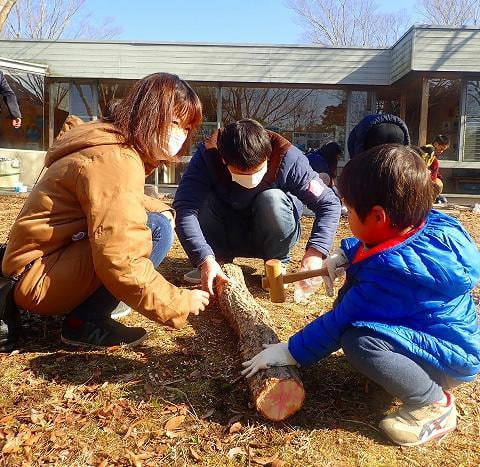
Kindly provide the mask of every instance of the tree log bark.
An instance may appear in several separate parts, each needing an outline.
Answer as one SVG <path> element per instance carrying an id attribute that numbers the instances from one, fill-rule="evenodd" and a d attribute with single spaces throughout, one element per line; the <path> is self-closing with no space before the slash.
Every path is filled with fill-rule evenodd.
<path id="1" fill-rule="evenodd" d="M 217 290 L 220 309 L 230 326 L 235 332 L 239 338 L 239 344 L 242 361 L 249 360 L 263 349 L 262 344 L 278 343 L 279 339 L 273 329 L 273 324 L 267 310 L 260 306 L 247 289 L 242 271 L 239 266 L 232 264 L 225 264 L 223 268 L 226 274 L 231 279 L 231 284 L 218 284 Z M 262 370 L 248 380 L 249 385 L 256 408 L 265 418 L 274 421 L 281 421 L 298 411 L 302 406 L 305 395 L 303 385 L 294 367 L 273 367 L 266 370 Z"/>

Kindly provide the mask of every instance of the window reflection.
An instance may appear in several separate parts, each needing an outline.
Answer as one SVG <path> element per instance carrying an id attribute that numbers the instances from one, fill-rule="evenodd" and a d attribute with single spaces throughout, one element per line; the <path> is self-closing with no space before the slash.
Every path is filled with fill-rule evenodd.
<path id="1" fill-rule="evenodd" d="M 222 124 L 226 125 L 242 118 L 251 118 L 258 121 L 267 128 L 283 135 L 299 148 L 304 151 L 311 147 L 318 147 L 326 142 L 334 140 L 343 146 L 345 139 L 346 95 L 345 91 L 335 90 L 287 88 L 261 88 L 227 87 L 222 89 L 223 94 L 222 105 Z"/>
<path id="2" fill-rule="evenodd" d="M 18 129 L 13 128 L 11 118 L 6 118 L 9 114 L 8 110 L 1 99 L 2 115 L 0 118 L 0 147 L 6 148 L 19 149 L 41 150 L 44 149 L 44 76 L 31 73 L 27 73 L 12 71 L 5 71 L 5 77 L 17 98 L 22 116 L 22 126 Z"/>
<path id="3" fill-rule="evenodd" d="M 450 148 L 442 154 L 440 158 L 450 160 L 458 160 L 459 124 L 460 106 L 461 80 L 431 79 L 429 82 L 429 99 L 427 127 L 427 143 L 431 143 L 437 135 L 441 134 L 449 136 L 450 140 Z"/>
<path id="4" fill-rule="evenodd" d="M 464 161 L 480 161 L 480 81 L 478 80 L 467 82 L 466 106 L 465 117 L 464 157 Z"/>

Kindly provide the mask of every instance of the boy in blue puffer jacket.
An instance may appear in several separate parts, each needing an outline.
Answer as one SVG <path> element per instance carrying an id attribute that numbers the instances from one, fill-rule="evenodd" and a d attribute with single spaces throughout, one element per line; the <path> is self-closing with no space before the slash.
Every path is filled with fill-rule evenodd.
<path id="1" fill-rule="evenodd" d="M 242 372 L 250 377 L 260 369 L 275 366 L 312 364 L 342 347 L 347 358 L 353 366 L 403 402 L 400 409 L 380 422 L 380 429 L 394 442 L 401 445 L 418 445 L 454 430 L 457 416 L 453 397 L 447 390 L 467 381 L 472 381 L 480 370 L 480 335 L 478 317 L 470 291 L 480 279 L 480 253 L 471 238 L 456 219 L 432 209 L 432 183 L 423 161 L 414 150 L 406 146 L 388 144 L 373 148 L 351 160 L 344 169 L 339 180 L 339 189 L 347 207 L 350 229 L 356 237 L 343 240 L 339 249 L 327 259 L 330 278 L 334 278 L 347 263 L 346 279 L 333 309 L 315 320 L 290 338 L 288 343 L 272 344 L 243 365 L 247 368 Z"/>

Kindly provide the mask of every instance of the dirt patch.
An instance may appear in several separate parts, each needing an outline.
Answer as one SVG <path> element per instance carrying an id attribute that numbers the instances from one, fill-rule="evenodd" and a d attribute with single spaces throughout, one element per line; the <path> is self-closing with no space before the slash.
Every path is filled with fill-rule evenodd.
<path id="1" fill-rule="evenodd" d="M 382 389 L 369 382 L 350 367 L 340 351 L 312 367 L 301 371 L 308 397 L 303 409 L 284 424 L 267 423 L 252 410 L 247 386 L 243 380 L 236 381 L 240 367 L 235 339 L 213 303 L 208 311 L 192 319 L 189 326 L 179 332 L 160 327 L 136 313 L 125 319 L 126 323 L 144 326 L 151 333 L 148 341 L 138 349 L 87 352 L 73 351 L 59 343 L 61 319 L 23 316 L 24 334 L 19 353 L 0 357 L 0 457 L 2 465 L 125 465 L 306 465 L 310 466 L 381 465 L 478 465 L 480 458 L 480 382 L 465 384 L 455 390 L 460 417 L 458 430 L 440 442 L 410 449 L 393 446 L 376 429 L 379 419 L 396 404 Z M 260 287 L 262 261 L 241 259 L 236 262 L 244 267 L 248 287 L 259 302 L 270 310 L 280 337 L 285 339 L 320 314 L 330 309 L 333 301 L 317 292 L 308 306 L 294 305 L 290 291 L 287 304 L 271 304 L 266 293 Z M 181 278 L 190 266 L 177 240 L 160 271 L 176 285 L 182 285 Z M 0 241 L 4 240 L 23 202 L 23 197 L 0 197 Z M 478 244 L 480 240 L 479 215 L 457 210 L 452 213 L 458 217 Z M 313 220 L 306 218 L 303 222 L 303 239 L 293 251 L 292 270 L 298 266 Z M 347 224 L 342 220 L 336 242 L 349 234 Z"/>

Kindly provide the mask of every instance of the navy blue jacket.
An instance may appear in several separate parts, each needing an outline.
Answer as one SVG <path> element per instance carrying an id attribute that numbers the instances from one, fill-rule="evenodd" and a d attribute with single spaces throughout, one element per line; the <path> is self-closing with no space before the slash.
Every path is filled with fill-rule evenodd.
<path id="1" fill-rule="evenodd" d="M 396 342 L 410 357 L 422 360 L 457 380 L 471 381 L 480 370 L 480 336 L 478 318 L 471 292 L 480 279 L 480 254 L 474 242 L 456 219 L 436 211 L 431 211 L 424 226 L 410 237 L 395 246 L 378 252 L 352 264 L 357 250 L 363 245 L 355 238 L 343 240 L 341 246 L 348 258 L 350 265 L 347 269 L 346 290 L 332 310 L 319 317 L 289 339 L 289 349 L 295 359 L 302 365 L 312 364 L 340 348 L 342 335 L 348 327 L 368 327 Z"/>
<path id="2" fill-rule="evenodd" d="M 215 132 L 212 136 L 199 145 L 178 185 L 173 205 L 176 212 L 176 231 L 182 245 L 194 266 L 198 266 L 209 255 L 214 255 L 212 248 L 208 245 L 199 225 L 198 214 L 208 195 L 212 193 L 235 209 L 239 210 L 248 208 L 258 193 L 271 188 L 280 189 L 291 196 L 297 212 L 297 219 L 301 216 L 304 202 L 316 215 L 311 235 L 306 247 L 311 246 L 328 256 L 338 224 L 340 213 L 340 202 L 331 190 L 318 178 L 318 174 L 312 170 L 305 155 L 284 138 L 276 133 L 269 132 L 272 146 L 272 154 L 268 161 L 268 170 L 261 183 L 253 189 L 247 189 L 232 181 L 230 173 L 220 157 L 217 147 L 218 132 Z"/>
<path id="3" fill-rule="evenodd" d="M 16 97 L 14 93 L 8 83 L 3 73 L 0 70 L 0 95 L 2 96 L 5 103 L 12 119 L 21 118 L 21 115 Z"/>
<path id="4" fill-rule="evenodd" d="M 331 178 L 332 176 L 331 169 L 325 156 L 320 149 L 316 149 L 316 150 L 309 152 L 306 156 L 312 169 L 318 173 L 327 173 Z"/>
<path id="5" fill-rule="evenodd" d="M 396 125 L 400 128 L 403 133 L 403 142 L 400 144 L 409 145 L 410 143 L 410 138 L 407 126 L 403 121 L 403 120 L 396 116 L 391 114 L 372 114 L 364 117 L 352 130 L 349 135 L 347 144 L 350 158 L 352 158 L 357 155 L 366 150 L 365 145 L 368 131 L 375 126 L 382 123 L 388 123 Z"/>

